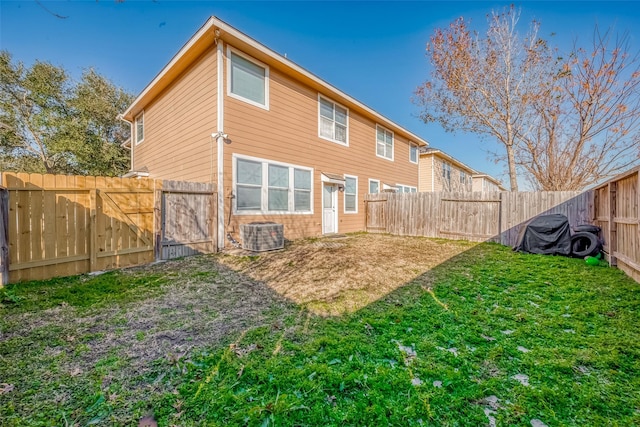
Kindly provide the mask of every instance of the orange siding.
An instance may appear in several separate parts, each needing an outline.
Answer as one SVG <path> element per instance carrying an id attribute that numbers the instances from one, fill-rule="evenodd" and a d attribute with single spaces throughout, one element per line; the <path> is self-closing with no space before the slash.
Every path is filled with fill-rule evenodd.
<path id="1" fill-rule="evenodd" d="M 291 239 L 306 236 L 320 235 L 322 231 L 322 195 L 321 172 L 358 176 L 358 214 L 344 214 L 344 193 L 338 193 L 338 233 L 364 230 L 365 224 L 364 194 L 368 192 L 368 179 L 372 178 L 388 184 L 418 185 L 418 165 L 409 162 L 409 140 L 394 135 L 394 162 L 376 156 L 376 122 L 350 109 L 349 114 L 349 143 L 348 147 L 318 137 L 318 92 L 288 77 L 271 66 L 270 71 L 270 103 L 268 111 L 225 95 L 224 102 L 225 130 L 233 141 L 231 145 L 225 146 L 225 215 L 229 215 L 230 192 L 233 188 L 232 163 L 232 153 L 313 168 L 313 214 L 279 215 L 233 215 L 226 230 L 239 237 L 239 224 L 256 221 L 273 221 L 284 224 L 286 237 Z M 337 101 L 324 93 L 329 100 Z M 229 219 L 225 217 L 225 226 Z"/>
<path id="2" fill-rule="evenodd" d="M 144 108 L 144 118 L 145 136 L 143 142 L 138 145 L 133 143 L 134 159 L 133 169 L 148 168 L 151 178 L 157 178 L 189 181 L 210 182 L 215 179 L 215 167 L 216 145 L 210 135 L 216 131 L 216 107 L 217 87 L 216 52 L 215 47 L 211 47 L 199 58 L 155 100 Z"/>

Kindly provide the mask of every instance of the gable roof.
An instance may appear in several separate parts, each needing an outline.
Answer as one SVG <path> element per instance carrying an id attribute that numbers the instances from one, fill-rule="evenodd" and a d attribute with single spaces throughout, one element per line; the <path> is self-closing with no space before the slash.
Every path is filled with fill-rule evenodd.
<path id="1" fill-rule="evenodd" d="M 212 15 L 203 25 L 144 89 L 122 115 L 125 119 L 132 121 L 137 114 L 204 52 L 218 41 L 222 40 L 263 62 L 280 70 L 326 95 L 354 110 L 374 118 L 380 124 L 392 128 L 395 132 L 404 136 L 420 146 L 427 146 L 428 142 L 424 139 L 399 125 L 300 66 Z"/>
<path id="2" fill-rule="evenodd" d="M 463 169 L 471 174 L 477 174 L 478 172 L 472 168 L 439 149 L 433 148 L 424 148 L 420 151 L 420 155 L 435 155 L 439 157 L 443 158 L 447 160 L 458 167 Z"/>
<path id="3" fill-rule="evenodd" d="M 489 181 L 498 186 L 500 190 L 505 191 L 506 191 L 506 189 L 503 185 L 501 181 L 498 180 L 492 176 L 485 173 L 479 172 L 476 173 L 472 175 L 472 179 L 478 179 L 483 178 Z"/>

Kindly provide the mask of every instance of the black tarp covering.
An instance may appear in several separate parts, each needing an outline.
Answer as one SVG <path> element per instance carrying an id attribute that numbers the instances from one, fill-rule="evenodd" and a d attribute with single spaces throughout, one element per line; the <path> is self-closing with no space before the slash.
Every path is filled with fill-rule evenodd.
<path id="1" fill-rule="evenodd" d="M 553 214 L 539 216 L 533 219 L 520 230 L 517 243 L 512 250 L 536 254 L 558 255 L 571 256 L 571 237 L 569 223 L 567 217 L 561 214 Z"/>

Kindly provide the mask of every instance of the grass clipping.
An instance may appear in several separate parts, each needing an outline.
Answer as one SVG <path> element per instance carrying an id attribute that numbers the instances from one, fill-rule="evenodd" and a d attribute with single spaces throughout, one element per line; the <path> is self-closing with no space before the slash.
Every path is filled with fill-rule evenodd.
<path id="1" fill-rule="evenodd" d="M 354 312 L 420 277 L 436 266 L 475 246 L 471 243 L 418 238 L 407 239 L 399 236 L 356 234 L 343 239 L 318 239 L 297 241 L 281 251 L 264 253 L 254 256 L 223 255 L 219 261 L 242 274 L 265 284 L 280 295 L 298 304 L 305 306 L 316 315 L 338 315 Z"/>

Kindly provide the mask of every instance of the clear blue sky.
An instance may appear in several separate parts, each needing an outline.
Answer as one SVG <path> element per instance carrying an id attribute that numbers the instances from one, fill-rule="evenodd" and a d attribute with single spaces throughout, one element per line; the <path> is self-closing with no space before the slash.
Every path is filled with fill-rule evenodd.
<path id="1" fill-rule="evenodd" d="M 511 2 L 462 1 L 434 2 L 429 1 L 387 2 L 352 1 L 348 2 L 197 1 L 129 0 L 119 4 L 113 0 L 85 1 L 14 1 L 0 0 L 0 47 L 10 52 L 15 58 L 30 66 L 36 59 L 62 66 L 77 78 L 84 68 L 92 67 L 118 85 L 136 94 L 140 92 L 182 46 L 210 16 L 214 15 L 278 52 L 430 142 L 431 146 L 442 149 L 475 169 L 490 173 L 508 184 L 503 167 L 490 161 L 487 152 L 501 148 L 491 141 L 481 141 L 474 135 L 445 133 L 436 125 L 425 125 L 417 117 L 419 110 L 410 100 L 416 87 L 428 78 L 429 68 L 424 53 L 425 44 L 434 28 L 444 26 L 461 15 L 472 20 L 472 25 L 479 30 L 486 28 L 485 14 L 507 7 Z M 576 39 L 587 47 L 595 24 L 603 28 L 614 26 L 618 32 L 629 31 L 633 49 L 640 49 L 640 2 L 582 1 L 565 2 L 559 1 L 531 2 L 514 2 L 522 10 L 521 31 L 525 31 L 529 21 L 534 18 L 541 22 L 541 36 L 546 37 L 553 33 L 556 44 L 567 47 Z"/>

